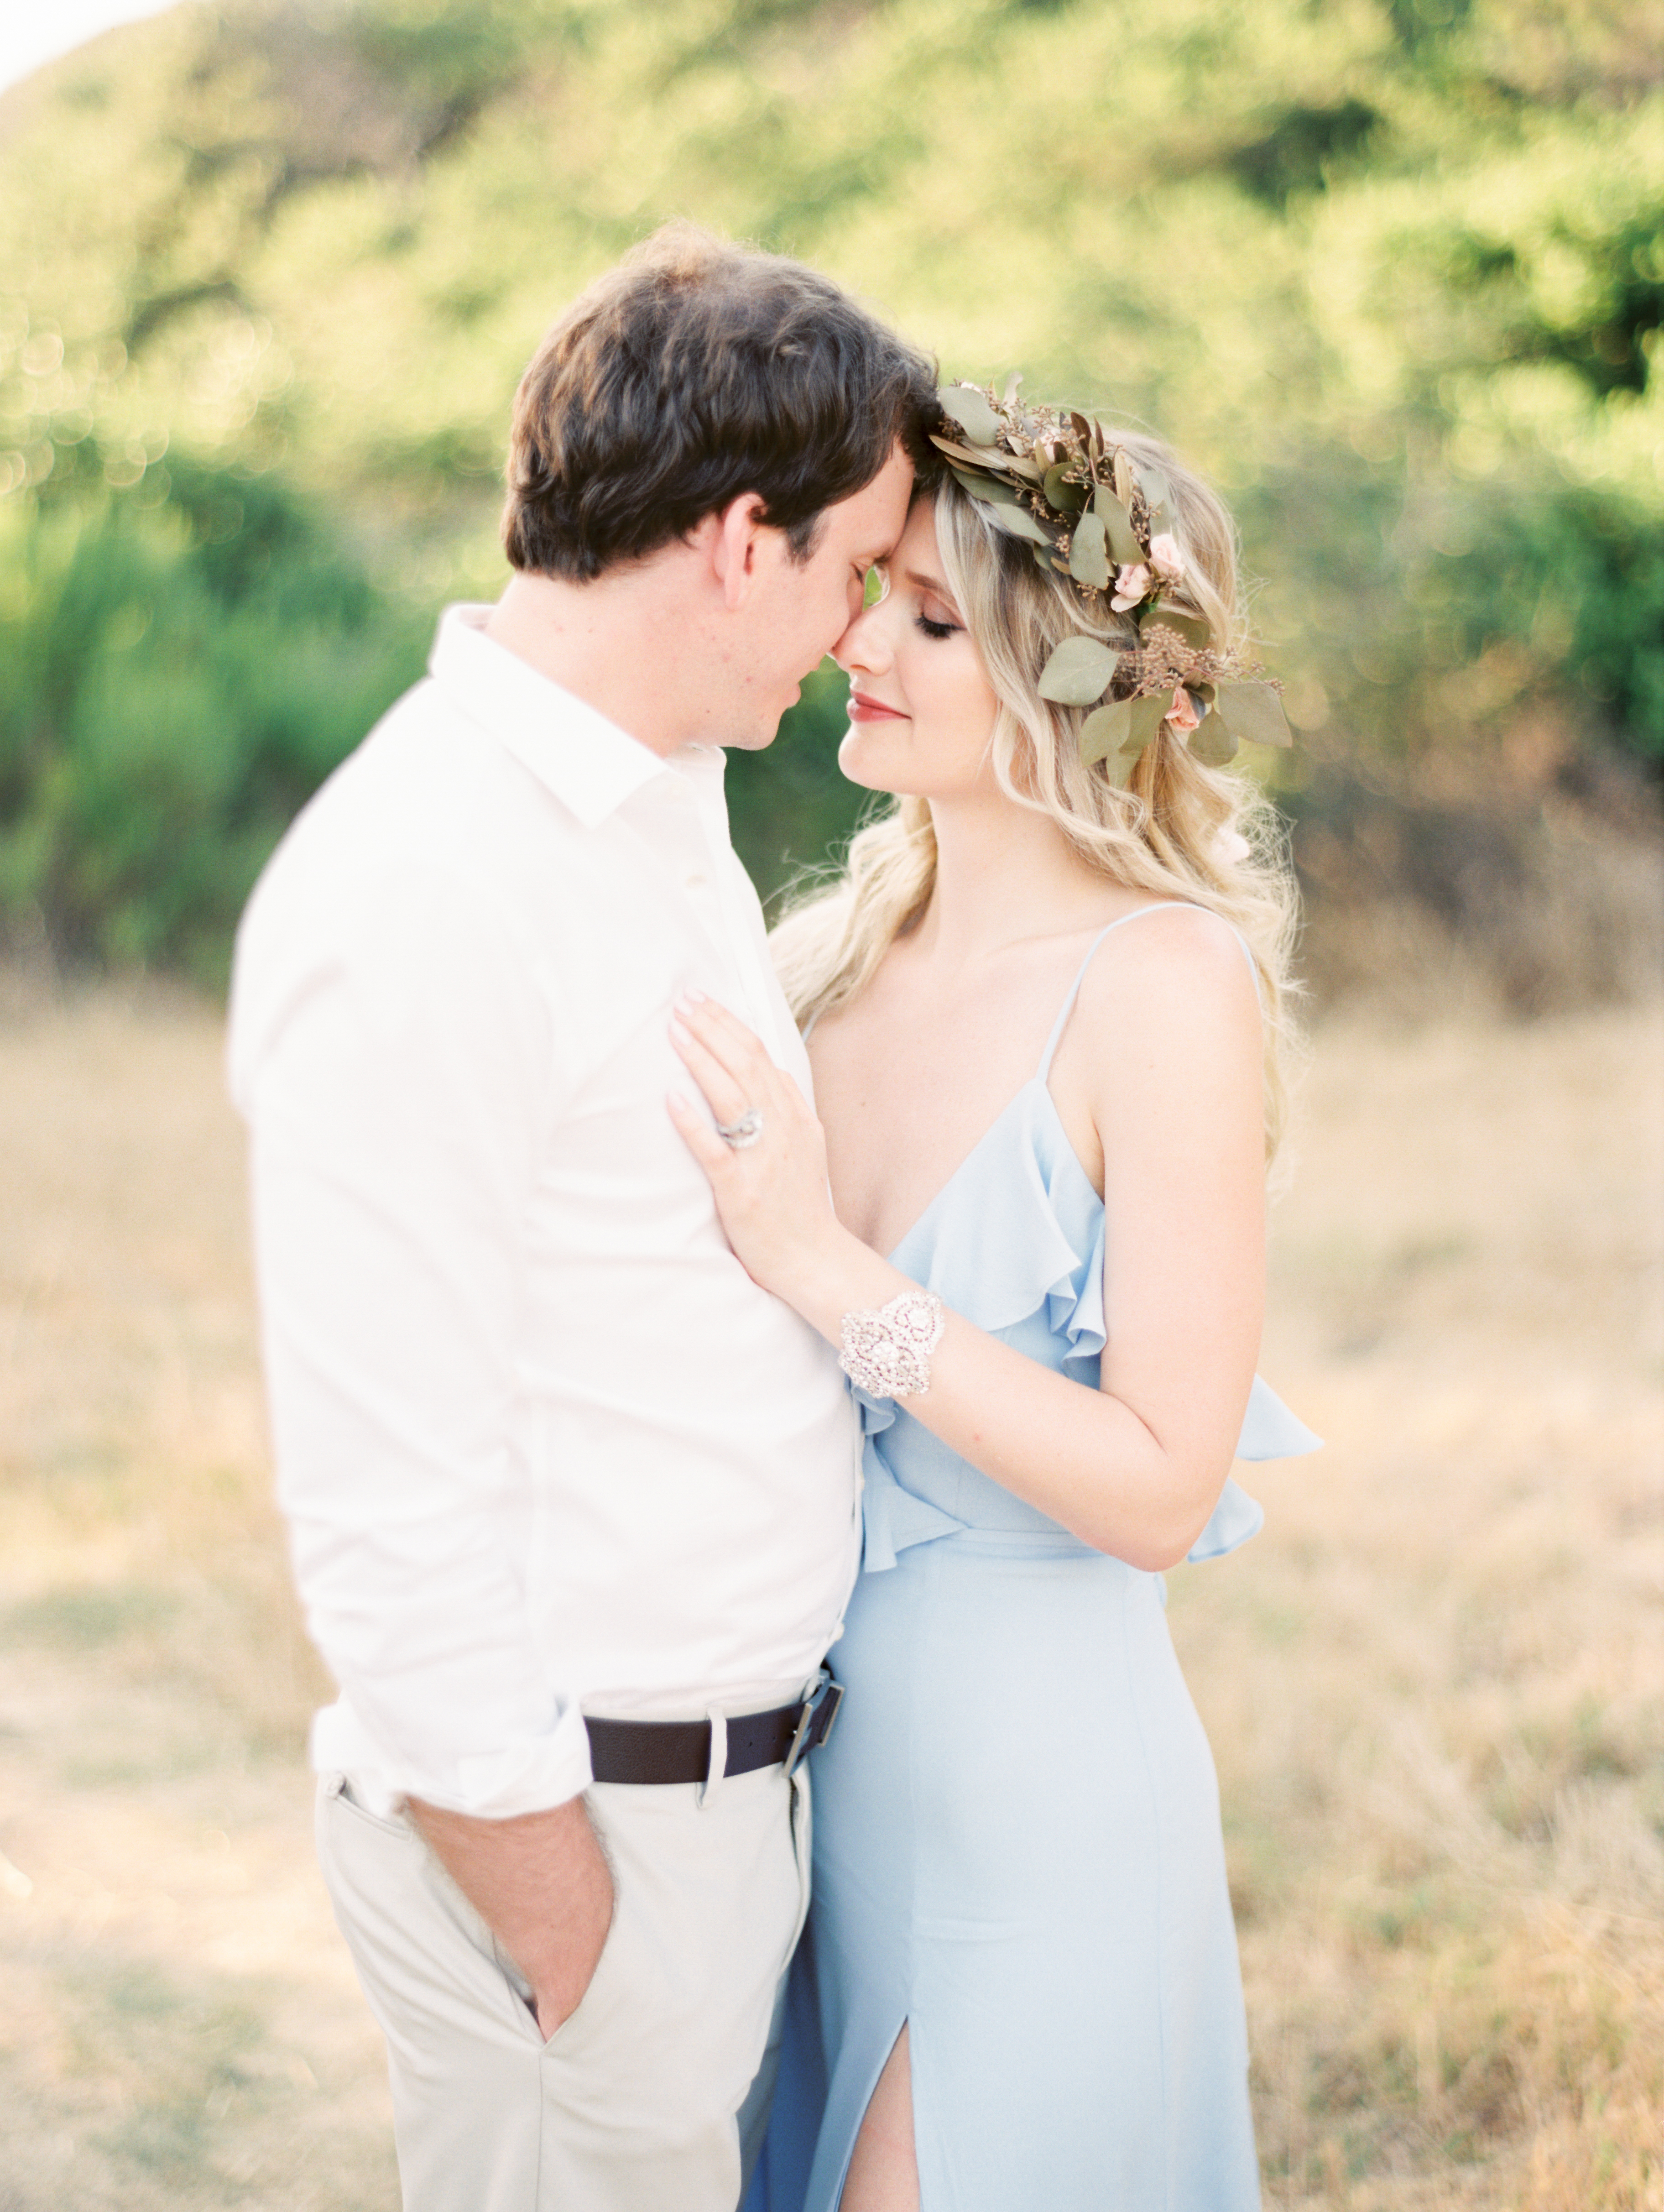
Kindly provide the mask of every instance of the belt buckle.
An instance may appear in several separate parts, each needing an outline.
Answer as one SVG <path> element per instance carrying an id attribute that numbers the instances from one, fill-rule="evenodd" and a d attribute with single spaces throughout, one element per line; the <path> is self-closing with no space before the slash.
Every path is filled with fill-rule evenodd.
<path id="1" fill-rule="evenodd" d="M 790 1779 L 807 1752 L 824 1743 L 830 1733 L 844 1697 L 844 1687 L 823 1668 L 821 1680 L 815 1692 L 805 1700 L 784 1763 L 785 1776 Z"/>

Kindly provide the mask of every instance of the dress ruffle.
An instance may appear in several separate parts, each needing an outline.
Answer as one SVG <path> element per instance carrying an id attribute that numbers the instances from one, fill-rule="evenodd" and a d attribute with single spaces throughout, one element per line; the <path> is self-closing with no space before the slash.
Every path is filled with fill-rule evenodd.
<path id="1" fill-rule="evenodd" d="M 968 1525 L 900 1486 L 880 1453 L 869 1448 L 865 1455 L 862 1571 L 882 1572 L 895 1567 L 898 1553 L 913 1547 L 963 1533 Z"/>
<path id="2" fill-rule="evenodd" d="M 1096 1200 L 1063 1134 L 1044 1085 L 1026 1085 L 896 1249 L 894 1262 L 979 1328 L 992 1334 L 1015 1328 L 1051 1298 L 1078 1306 L 1083 1256 L 1059 1217 L 1069 1208 L 1066 1171 L 1071 1168 L 1096 1204 Z M 952 1205 L 966 1174 L 987 1153 L 998 1152 L 998 1166 L 980 1178 L 975 1206 Z M 1096 1345 L 1073 1346 L 1073 1356 L 1103 1348 L 1101 1284 Z M 1099 1274 L 1102 1267 L 1102 1206 L 1097 1205 Z M 1087 1327 L 1090 1301 L 1085 1301 L 1080 1326 Z"/>
<path id="3" fill-rule="evenodd" d="M 1043 1311 L 1051 1336 L 1066 1344 L 1060 1364 L 1083 1383 L 1091 1383 L 1108 1338 L 1103 1299 L 1105 1218 L 1102 1206 L 1070 1145 L 1046 1085 L 1037 1079 L 1024 1087 L 894 1251 L 895 1264 L 982 1331 L 1008 1335 Z M 902 1550 L 959 1533 L 969 1525 L 898 1483 L 879 1440 L 899 1419 L 896 1403 L 856 1389 L 865 1438 L 864 1568 L 871 1573 L 892 1568 Z M 1256 1375 L 1235 1456 L 1250 1462 L 1303 1455 L 1321 1448 L 1321 1441 Z M 1233 1480 L 1227 1480 L 1215 1510 L 1187 1556 L 1194 1563 L 1221 1558 L 1247 1541 L 1263 1526 L 1263 1510 Z M 947 1203 L 984 1153 L 996 1154 L 979 1179 L 974 1205 Z"/>

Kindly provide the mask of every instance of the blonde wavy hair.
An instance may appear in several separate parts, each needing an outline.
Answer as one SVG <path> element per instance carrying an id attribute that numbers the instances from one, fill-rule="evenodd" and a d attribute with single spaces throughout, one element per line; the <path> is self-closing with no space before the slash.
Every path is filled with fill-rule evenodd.
<path id="1" fill-rule="evenodd" d="M 1086 634 L 1122 650 L 1138 642 L 1132 618 L 1104 610 L 1095 617 L 1065 578 L 1040 572 L 1028 546 L 1003 533 L 950 478 L 915 495 L 932 496 L 944 576 L 975 645 L 999 704 L 990 747 L 998 782 L 1012 802 L 1048 816 L 1083 860 L 1119 885 L 1200 905 L 1236 927 L 1248 945 L 1258 976 L 1265 1043 L 1265 1120 L 1267 1159 L 1274 1154 L 1286 1123 L 1286 1065 L 1295 1042 L 1290 963 L 1297 914 L 1281 817 L 1246 775 L 1205 767 L 1165 724 L 1140 757 L 1126 788 L 1116 787 L 1103 765 L 1082 766 L 1078 741 L 1085 710 L 1042 700 L 1037 678 L 1054 646 L 1070 634 Z M 922 917 L 936 879 L 936 844 L 928 801 L 908 796 L 893 802 L 857 833 L 838 878 L 813 879 L 771 935 L 771 950 L 784 990 L 800 1026 L 849 1003 L 865 989 L 892 943 Z M 1158 440 L 1139 432 L 1115 431 L 1131 461 L 1164 475 L 1187 582 L 1176 598 L 1208 619 L 1216 638 L 1236 645 L 1244 636 L 1235 526 L 1218 496 Z"/>

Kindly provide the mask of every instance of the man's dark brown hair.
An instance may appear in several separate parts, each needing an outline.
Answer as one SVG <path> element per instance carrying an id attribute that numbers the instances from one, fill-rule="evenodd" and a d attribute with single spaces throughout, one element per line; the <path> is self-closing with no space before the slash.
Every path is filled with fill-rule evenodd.
<path id="1" fill-rule="evenodd" d="M 861 489 L 878 475 L 898 439 L 922 471 L 933 469 L 926 434 L 939 418 L 934 366 L 825 277 L 796 261 L 730 244 L 689 223 L 664 227 L 590 287 L 550 328 L 522 379 L 513 410 L 502 536 L 514 568 L 582 582 L 687 535 L 704 519 L 748 492 L 761 496 L 761 521 L 785 532 L 794 559 L 808 558 L 823 509 Z"/>

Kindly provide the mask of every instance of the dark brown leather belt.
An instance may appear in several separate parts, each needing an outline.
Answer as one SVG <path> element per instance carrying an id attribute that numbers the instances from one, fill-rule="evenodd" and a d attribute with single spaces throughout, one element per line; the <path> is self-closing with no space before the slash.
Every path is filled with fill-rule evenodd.
<path id="1" fill-rule="evenodd" d="M 710 1774 L 712 1733 L 709 1721 L 654 1722 L 586 1717 L 595 1782 L 649 1784 L 704 1783 Z M 725 1776 L 737 1776 L 782 1762 L 789 1777 L 806 1753 L 826 1741 L 843 1697 L 842 1687 L 827 1675 L 809 1699 L 771 1711 L 727 1717 Z"/>

